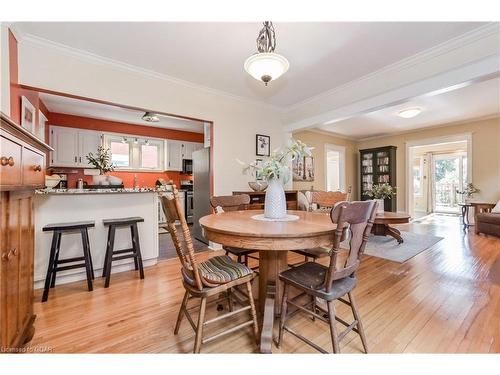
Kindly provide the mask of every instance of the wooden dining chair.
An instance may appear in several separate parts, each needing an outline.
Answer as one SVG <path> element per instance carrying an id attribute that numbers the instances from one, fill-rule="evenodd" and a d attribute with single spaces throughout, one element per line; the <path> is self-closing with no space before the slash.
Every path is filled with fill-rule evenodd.
<path id="1" fill-rule="evenodd" d="M 258 341 L 258 332 L 257 317 L 252 292 L 251 283 L 256 275 L 251 269 L 243 264 L 234 261 L 226 255 L 212 257 L 205 261 L 199 263 L 195 256 L 193 244 L 188 225 L 182 211 L 177 190 L 174 186 L 173 196 L 164 196 L 160 197 L 167 220 L 167 227 L 172 237 L 181 266 L 182 281 L 185 291 L 173 334 L 178 334 L 184 314 L 196 334 L 193 352 L 200 353 L 201 345 L 251 325 L 256 339 Z M 210 337 L 203 338 L 203 330 L 207 325 L 218 322 L 226 318 L 233 317 L 237 314 L 249 310 L 251 319 L 219 332 Z M 229 312 L 206 321 L 205 315 L 208 299 L 213 296 L 219 296 L 224 295 L 228 302 Z M 245 286 L 248 298 L 241 308 L 234 311 L 232 293 L 236 286 Z M 187 308 L 188 302 L 193 299 L 200 299 L 200 306 L 197 324 L 195 324 Z M 180 234 L 176 227 L 176 221 L 180 221 Z M 220 302 L 220 298 L 216 298 L 213 302 Z M 237 301 L 241 301 L 238 297 Z"/>
<path id="2" fill-rule="evenodd" d="M 322 353 L 327 353 L 327 351 L 287 326 L 287 319 L 299 312 L 305 312 L 315 319 L 319 319 L 329 325 L 333 349 L 333 353 L 340 353 L 339 342 L 351 331 L 358 333 L 361 339 L 365 352 L 368 353 L 368 347 L 353 292 L 357 284 L 356 272 L 359 267 L 362 255 L 376 215 L 376 202 L 372 201 L 362 202 L 343 202 L 337 205 L 330 213 L 332 222 L 337 224 L 328 267 L 314 262 L 309 262 L 281 273 L 279 278 L 284 284 L 278 343 L 280 347 L 285 330 Z M 351 307 L 354 319 L 351 324 L 336 315 L 335 305 L 336 299 Z M 350 248 L 345 261 L 341 263 L 338 257 L 341 239 L 347 231 L 350 235 Z M 289 300 L 288 295 L 291 286 L 298 289 L 302 293 Z M 343 332 L 339 334 L 336 327 L 336 321 L 347 327 Z M 317 299 L 325 300 L 327 306 L 327 310 L 315 303 Z M 308 297 L 308 302 L 303 305 L 297 301 L 304 296 Z M 288 305 L 295 307 L 294 311 L 288 312 Z"/>
<path id="3" fill-rule="evenodd" d="M 239 195 L 223 196 L 211 196 L 210 201 L 211 205 L 215 212 L 225 212 L 243 210 L 247 210 L 250 202 L 250 196 L 247 194 L 237 194 Z M 236 256 L 238 263 L 244 263 L 247 267 L 249 258 L 258 260 L 260 258 L 250 255 L 258 252 L 256 250 L 252 250 L 223 246 L 224 250 L 226 251 L 226 255 L 232 254 L 232 255 Z M 253 267 L 254 270 L 259 267 Z"/>
<path id="4" fill-rule="evenodd" d="M 330 212 L 334 206 L 340 202 L 349 201 L 351 190 L 350 186 L 347 192 L 335 191 L 331 192 L 321 191 L 309 191 L 310 211 Z M 288 266 L 294 267 L 312 260 L 314 262 L 319 259 L 328 256 L 330 249 L 321 247 L 299 250 L 292 251 L 305 257 L 303 261 L 291 264 Z M 316 205 L 316 209 L 312 208 Z"/>

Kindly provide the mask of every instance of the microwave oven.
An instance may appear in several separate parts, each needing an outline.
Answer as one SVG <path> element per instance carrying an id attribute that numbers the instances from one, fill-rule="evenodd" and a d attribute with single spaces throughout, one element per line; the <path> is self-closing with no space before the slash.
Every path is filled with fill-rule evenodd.
<path id="1" fill-rule="evenodd" d="M 182 162 L 182 173 L 191 175 L 193 172 L 192 160 L 190 159 L 183 159 Z"/>

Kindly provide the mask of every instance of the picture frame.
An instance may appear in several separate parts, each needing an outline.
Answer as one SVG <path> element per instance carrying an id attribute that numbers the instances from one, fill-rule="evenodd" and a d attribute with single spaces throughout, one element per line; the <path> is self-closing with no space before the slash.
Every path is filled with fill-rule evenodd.
<path id="1" fill-rule="evenodd" d="M 255 176 L 254 176 L 256 181 L 260 181 L 264 180 L 264 179 L 257 169 L 255 171 Z M 263 161 L 262 159 L 257 159 L 256 158 L 255 163 L 256 168 L 261 168 Z"/>
<path id="2" fill-rule="evenodd" d="M 256 155 L 259 156 L 270 156 L 270 136 L 260 134 L 256 134 Z"/>
<path id="3" fill-rule="evenodd" d="M 46 124 L 48 120 L 47 118 L 41 110 L 39 110 L 38 125 L 38 127 L 36 133 L 37 138 L 45 142 L 45 132 Z"/>
<path id="4" fill-rule="evenodd" d="M 292 167 L 293 181 L 300 182 L 310 182 L 314 181 L 315 176 L 314 165 L 314 158 L 311 156 L 304 156 L 306 157 L 294 159 L 292 163 Z"/>
<path id="5" fill-rule="evenodd" d="M 36 114 L 36 110 L 32 103 L 23 95 L 21 98 L 21 127 L 22 127 L 32 133 L 34 133 L 35 128 Z"/>

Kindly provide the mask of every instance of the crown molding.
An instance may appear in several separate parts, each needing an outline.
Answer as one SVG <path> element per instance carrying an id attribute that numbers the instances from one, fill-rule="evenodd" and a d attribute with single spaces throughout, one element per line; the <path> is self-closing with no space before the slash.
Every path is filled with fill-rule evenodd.
<path id="1" fill-rule="evenodd" d="M 259 100 L 255 100 L 233 94 L 220 90 L 201 85 L 151 70 L 109 58 L 87 51 L 49 40 L 32 34 L 22 32 L 15 24 L 8 26 L 16 38 L 19 44 L 30 44 L 39 47 L 47 48 L 56 50 L 64 54 L 69 55 L 83 61 L 106 66 L 132 73 L 178 85 L 235 100 L 245 103 L 267 108 L 282 113 L 285 109 Z"/>
<path id="2" fill-rule="evenodd" d="M 355 138 L 354 140 L 359 143 L 360 142 L 370 141 L 378 139 L 402 135 L 407 134 L 415 133 L 432 129 L 444 128 L 449 127 L 461 125 L 471 123 L 483 121 L 496 118 L 500 120 L 500 114 L 493 114 L 489 115 L 481 116 L 462 120 L 454 121 L 455 122 L 442 123 L 421 128 L 408 130 L 397 132 L 390 133 L 383 135 L 379 135 L 371 137 L 361 138 Z"/>
<path id="3" fill-rule="evenodd" d="M 462 48 L 466 45 L 477 42 L 477 41 L 495 34 L 500 35 L 500 22 L 490 22 L 490 23 L 472 30 L 466 33 L 456 37 L 430 48 L 386 66 L 380 69 L 339 86 L 319 94 L 287 107 L 286 108 L 286 113 L 296 110 L 303 106 L 337 93 L 340 93 L 359 84 L 370 80 L 379 77 L 389 74 L 394 74 L 426 62 L 457 49 Z"/>
<path id="4" fill-rule="evenodd" d="M 294 134 L 302 132 L 310 132 L 319 134 L 327 136 L 335 137 L 341 139 L 347 140 L 349 141 L 356 142 L 359 140 L 358 139 L 354 137 L 348 136 L 338 133 L 320 129 L 314 128 L 307 128 L 309 129 L 298 130 L 293 132 L 292 134 Z"/>

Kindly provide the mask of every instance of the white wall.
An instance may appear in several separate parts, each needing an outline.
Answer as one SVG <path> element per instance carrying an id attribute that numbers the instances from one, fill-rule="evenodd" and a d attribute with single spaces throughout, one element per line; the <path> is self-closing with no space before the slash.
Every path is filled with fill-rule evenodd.
<path id="1" fill-rule="evenodd" d="M 22 84 L 133 106 L 207 120 L 214 122 L 214 186 L 215 194 L 228 194 L 235 190 L 248 189 L 247 182 L 249 178 L 241 174 L 241 166 L 236 162 L 237 158 L 249 162 L 255 160 L 255 134 L 265 134 L 271 136 L 271 148 L 282 146 L 285 136 L 280 119 L 280 112 L 271 107 L 246 101 L 210 90 L 188 85 L 181 82 L 121 65 L 114 64 L 102 59 L 94 58 L 56 46 L 41 45 L 31 41 L 20 41 L 19 46 L 19 79 Z"/>
<path id="2" fill-rule="evenodd" d="M 1 57 L 0 62 L 0 110 L 6 114 L 6 115 L 10 115 L 10 88 L 9 65 L 9 44 L 8 42 L 9 38 L 7 25 L 5 23 L 1 23 L 0 28 L 0 53 Z"/>

